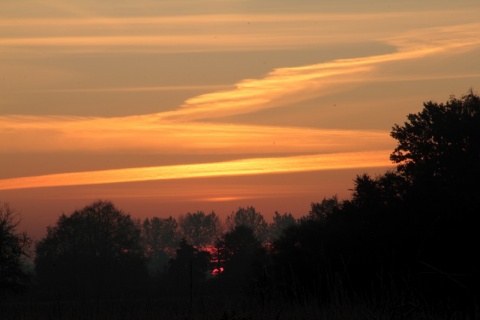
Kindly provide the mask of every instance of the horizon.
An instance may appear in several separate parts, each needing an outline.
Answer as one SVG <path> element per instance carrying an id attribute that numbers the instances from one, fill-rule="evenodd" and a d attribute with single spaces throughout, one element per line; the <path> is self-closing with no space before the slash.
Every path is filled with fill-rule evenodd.
<path id="1" fill-rule="evenodd" d="M 291 213 L 297 218 L 307 214 L 311 203 L 336 195 L 341 199 L 349 199 L 355 176 L 365 173 L 375 176 L 395 167 L 388 157 L 397 144 L 389 135 L 392 127 L 405 122 L 408 114 L 420 112 L 425 101 L 446 102 L 451 95 L 459 97 L 470 89 L 479 90 L 480 74 L 479 4 L 464 0 L 454 3 L 442 2 L 431 5 L 408 1 L 401 3 L 370 1 L 359 4 L 348 0 L 331 4 L 289 0 L 260 3 L 249 0 L 234 0 L 222 3 L 212 0 L 193 1 L 156 3 L 146 0 L 134 3 L 54 1 L 38 2 L 30 0 L 21 3 L 0 3 L 0 67 L 3 75 L 0 80 L 0 202 L 8 202 L 22 217 L 21 228 L 38 241 L 62 213 L 69 214 L 99 199 L 112 201 L 118 208 L 136 218 L 177 216 L 196 211 L 215 212 L 222 218 L 240 207 L 254 206 L 269 221 L 275 211 Z"/>

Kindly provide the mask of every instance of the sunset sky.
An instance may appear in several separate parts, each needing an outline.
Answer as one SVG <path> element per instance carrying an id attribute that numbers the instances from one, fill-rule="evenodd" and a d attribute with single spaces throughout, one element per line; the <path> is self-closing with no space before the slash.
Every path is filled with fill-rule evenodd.
<path id="1" fill-rule="evenodd" d="M 54 223 L 60 214 L 79 209 L 97 199 L 111 200 L 121 209 L 136 218 L 173 216 L 198 210 L 215 212 L 223 217 L 242 206 L 255 206 L 268 220 L 275 211 L 290 212 L 298 217 L 307 214 L 311 203 L 336 194 L 341 199 L 349 198 L 355 175 L 367 172 L 375 176 L 394 166 L 388 158 L 396 144 L 389 134 L 393 125 L 404 123 L 407 114 L 420 111 L 424 101 L 445 102 L 451 95 L 460 96 L 470 89 L 480 90 L 480 2 L 476 0 L 442 1 L 420 1 L 226 0 L 23 0 L 19 1 L 0 1 L 0 201 L 8 202 L 22 217 L 22 226 L 36 239 L 44 235 L 46 226 Z"/>

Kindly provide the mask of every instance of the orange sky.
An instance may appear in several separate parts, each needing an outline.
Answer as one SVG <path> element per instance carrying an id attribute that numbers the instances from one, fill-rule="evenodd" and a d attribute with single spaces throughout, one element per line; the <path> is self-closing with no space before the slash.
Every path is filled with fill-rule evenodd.
<path id="1" fill-rule="evenodd" d="M 406 114 L 420 111 L 425 100 L 444 101 L 452 94 L 459 96 L 471 88 L 478 90 L 480 75 L 480 4 L 474 1 L 440 2 L 432 3 L 376 1 L 340 1 L 329 4 L 316 1 L 273 0 L 259 1 L 248 0 L 122 1 L 27 0 L 0 4 L 0 201 L 8 201 L 22 216 L 22 225 L 38 239 L 62 212 L 68 213 L 97 199 L 110 199 L 135 217 L 179 215 L 194 210 L 215 211 L 222 217 L 241 206 L 253 205 L 268 218 L 277 210 L 291 212 L 298 217 L 307 213 L 310 203 L 335 194 L 347 199 L 356 174 L 379 174 L 393 166 L 387 157 L 396 145 L 389 135 L 392 125 L 405 121 Z"/>

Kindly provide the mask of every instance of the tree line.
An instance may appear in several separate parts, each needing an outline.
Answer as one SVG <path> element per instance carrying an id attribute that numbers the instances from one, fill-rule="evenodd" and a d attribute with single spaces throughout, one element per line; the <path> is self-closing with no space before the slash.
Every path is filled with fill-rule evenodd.
<path id="1" fill-rule="evenodd" d="M 107 201 L 95 202 L 68 216 L 62 215 L 54 226 L 48 228 L 46 237 L 35 245 L 35 279 L 41 285 L 98 290 L 124 285 L 130 287 L 140 283 L 155 283 L 157 289 L 168 294 L 189 295 L 192 300 L 195 294 L 220 293 L 224 296 L 243 295 L 260 299 L 285 299 L 291 301 L 346 299 L 369 297 L 382 300 L 390 294 L 403 301 L 418 301 L 407 308 L 419 308 L 427 302 L 443 301 L 445 306 L 471 314 L 478 312 L 480 283 L 478 258 L 480 197 L 480 97 L 471 91 L 460 98 L 451 97 L 446 103 L 426 102 L 420 112 L 408 115 L 405 124 L 392 126 L 391 136 L 399 142 L 389 158 L 397 165 L 395 169 L 374 177 L 365 174 L 355 177 L 351 199 L 341 201 L 335 196 L 311 204 L 311 212 L 297 220 L 290 214 L 275 214 L 272 224 L 267 224 L 262 215 L 252 207 L 242 208 L 228 216 L 224 225 L 215 213 L 194 212 L 175 218 L 154 218 L 136 221 Z M 10 209 L 4 206 L 1 212 L 1 230 L 1 285 L 18 283 L 20 278 L 9 265 L 24 254 L 21 247 L 28 244 L 25 238 L 4 226 L 12 225 Z M 8 243 L 21 246 L 19 250 L 8 249 Z M 9 242 L 5 234 L 15 235 Z"/>

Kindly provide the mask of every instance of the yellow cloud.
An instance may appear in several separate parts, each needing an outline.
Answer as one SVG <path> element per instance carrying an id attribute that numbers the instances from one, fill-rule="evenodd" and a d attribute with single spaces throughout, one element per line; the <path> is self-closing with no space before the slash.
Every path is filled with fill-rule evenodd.
<path id="1" fill-rule="evenodd" d="M 156 167 L 136 168 L 83 172 L 54 174 L 41 176 L 4 179 L 0 181 L 0 190 L 47 187 L 113 183 L 158 180 L 197 178 L 229 176 L 251 175 L 281 173 L 288 173 L 312 171 L 391 166 L 391 162 L 388 159 L 388 151 L 345 153 L 294 156 L 277 158 L 254 158 L 221 162 L 196 164 L 162 166 Z"/>
<path id="2" fill-rule="evenodd" d="M 120 118 L 89 118 L 49 116 L 0 116 L 0 153 L 85 151 L 92 152 L 132 152 L 175 154 L 238 154 L 323 153 L 367 150 L 392 147 L 392 141 L 387 132 L 376 130 L 342 130 L 284 127 L 184 122 L 175 123 L 163 121 L 160 114 L 124 117 Z"/>
<path id="3" fill-rule="evenodd" d="M 400 61 L 411 60 L 444 53 L 456 53 L 460 50 L 470 50 L 480 45 L 480 40 L 477 36 L 480 32 L 480 23 L 457 26 L 426 29 L 390 38 L 385 41 L 397 47 L 398 51 L 394 53 L 357 58 L 335 60 L 330 62 L 298 67 L 276 69 L 260 79 L 249 79 L 239 82 L 234 89 L 205 94 L 189 99 L 177 110 L 164 113 L 163 119 L 187 121 L 203 119 L 219 118 L 232 115 L 248 113 L 263 109 L 276 107 L 290 104 L 314 97 L 326 95 L 338 90 L 345 90 L 349 84 L 362 83 L 369 81 L 375 81 L 375 71 L 380 65 Z"/>

